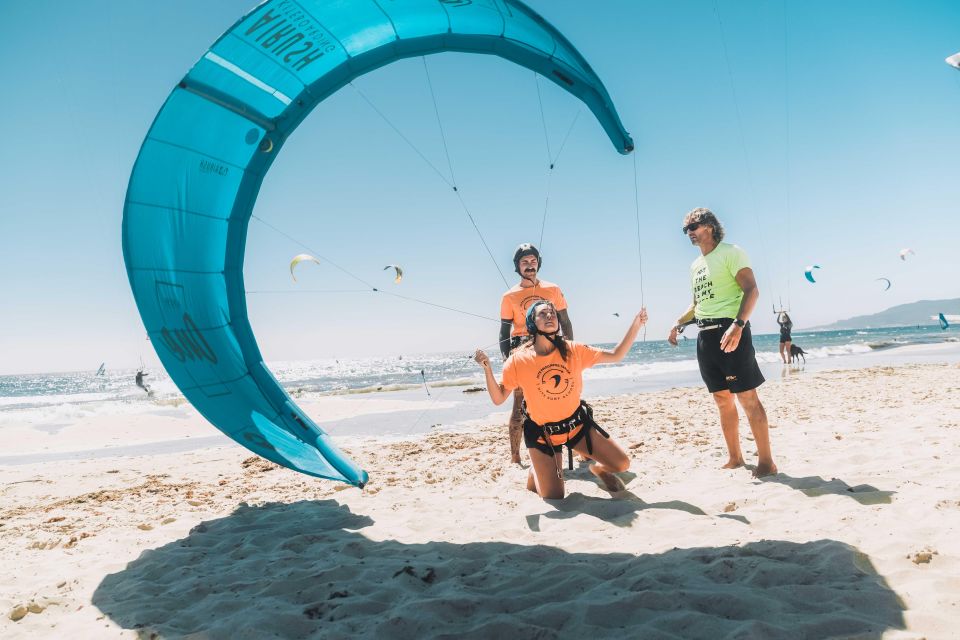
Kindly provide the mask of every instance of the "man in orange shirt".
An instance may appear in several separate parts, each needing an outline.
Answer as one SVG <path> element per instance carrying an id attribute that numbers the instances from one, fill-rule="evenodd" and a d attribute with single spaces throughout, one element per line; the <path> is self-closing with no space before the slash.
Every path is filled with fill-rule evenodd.
<path id="1" fill-rule="evenodd" d="M 559 287 L 555 284 L 540 280 L 537 278 L 541 263 L 539 250 L 531 243 L 523 243 L 516 249 L 513 259 L 515 270 L 520 277 L 520 282 L 502 295 L 501 303 L 499 343 L 504 360 L 529 336 L 526 326 L 526 314 L 531 305 L 540 300 L 546 300 L 552 303 L 556 309 L 560 328 L 563 336 L 569 340 L 573 340 L 573 331 L 567 310 L 567 304 Z M 523 428 L 523 392 L 518 386 L 514 392 L 514 400 L 508 428 L 512 463 L 520 463 L 519 447 Z"/>
<path id="2" fill-rule="evenodd" d="M 492 373 L 489 359 L 483 351 L 477 350 L 475 360 L 483 367 L 488 392 L 494 404 L 501 405 L 515 388 L 523 388 L 527 403 L 528 415 L 522 424 L 524 440 L 531 460 L 531 469 L 528 473 L 527 488 L 546 499 L 563 498 L 565 490 L 563 477 L 561 449 L 563 445 L 595 461 L 589 469 L 609 491 L 616 491 L 624 489 L 622 481 L 614 474 L 628 470 L 630 463 L 628 455 L 593 419 L 593 412 L 589 405 L 581 400 L 583 370 L 599 364 L 620 362 L 629 350 L 639 330 L 648 319 L 645 308 L 637 314 L 620 343 L 612 350 L 604 350 L 567 340 L 559 334 L 558 313 L 551 302 L 542 300 L 531 304 L 524 321 L 533 340 L 515 349 L 504 364 L 501 383 L 497 382 Z"/>

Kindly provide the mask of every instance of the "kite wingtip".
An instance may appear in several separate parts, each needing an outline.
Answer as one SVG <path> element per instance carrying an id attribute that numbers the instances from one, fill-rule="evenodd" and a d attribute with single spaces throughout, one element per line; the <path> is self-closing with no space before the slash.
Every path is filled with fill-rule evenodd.
<path id="1" fill-rule="evenodd" d="M 366 485 L 369 481 L 369 477 L 367 472 L 363 470 L 360 470 L 360 474 L 355 483 L 358 488 L 362 490 Z"/>

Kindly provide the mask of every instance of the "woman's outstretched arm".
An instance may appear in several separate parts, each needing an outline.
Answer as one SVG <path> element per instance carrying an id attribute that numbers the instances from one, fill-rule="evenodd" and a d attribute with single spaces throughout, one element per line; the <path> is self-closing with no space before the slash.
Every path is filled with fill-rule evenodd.
<path id="1" fill-rule="evenodd" d="M 475 353 L 474 359 L 484 369 L 487 390 L 491 399 L 495 405 L 501 405 L 511 394 L 500 384 L 496 380 L 493 374 L 488 356 L 483 351 L 478 349 Z"/>

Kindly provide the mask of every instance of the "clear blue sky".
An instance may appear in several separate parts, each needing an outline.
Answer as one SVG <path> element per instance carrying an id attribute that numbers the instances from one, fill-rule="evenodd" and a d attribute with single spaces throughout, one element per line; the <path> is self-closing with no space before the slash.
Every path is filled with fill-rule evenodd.
<path id="1" fill-rule="evenodd" d="M 960 296 L 953 232 L 960 210 L 956 157 L 960 133 L 960 74 L 942 61 L 960 49 L 960 2 L 945 0 L 750 1 L 528 0 L 530 4 L 569 37 L 604 80 L 637 147 L 644 296 L 651 318 L 648 339 L 660 339 L 689 301 L 688 265 L 698 253 L 678 231 L 683 213 L 696 206 L 712 207 L 728 228 L 728 239 L 749 251 L 763 292 L 754 330 L 773 331 L 771 302 L 782 296 L 800 328 L 916 300 Z M 239 0 L 95 1 L 5 0 L 0 11 L 0 74 L 5 132 L 0 223 L 0 373 L 122 367 L 158 363 L 134 307 L 119 248 L 122 207 L 129 173 L 149 125 L 174 85 L 225 29 L 253 5 Z M 349 87 L 318 106 L 283 149 L 265 181 L 254 213 L 355 274 L 399 293 L 496 318 L 504 284 L 448 186 Z M 543 245 L 543 278 L 560 284 L 568 298 L 577 338 L 597 342 L 618 340 L 641 296 L 632 158 L 617 154 L 588 110 L 552 84 L 541 82 L 546 127 L 554 154 L 578 111 L 579 116 L 555 169 Z M 519 242 L 539 239 L 546 189 L 546 145 L 533 73 L 495 58 L 450 53 L 427 59 L 458 186 L 511 285 L 511 252 Z M 497 323 L 367 293 L 253 293 L 247 298 L 254 328 L 267 361 L 469 349 L 496 341 Z M 357 81 L 360 87 L 442 172 L 446 162 L 422 60 L 397 62 Z M 245 273 L 247 290 L 294 290 L 286 266 L 302 248 L 253 220 L 248 239 Z M 305 265 L 299 288 L 351 289 L 356 283 L 329 266 Z M 380 268 L 401 263 L 407 276 L 397 287 Z M 804 266 L 821 264 L 816 286 L 803 281 Z M 905 263 L 896 254 L 905 246 L 917 253 Z M 877 277 L 888 277 L 894 286 L 884 293 Z"/>

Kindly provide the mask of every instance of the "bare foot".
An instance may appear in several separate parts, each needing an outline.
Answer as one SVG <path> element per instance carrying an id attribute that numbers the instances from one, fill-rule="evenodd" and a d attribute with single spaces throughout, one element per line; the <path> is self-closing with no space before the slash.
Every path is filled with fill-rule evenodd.
<path id="1" fill-rule="evenodd" d="M 771 475 L 774 475 L 778 473 L 778 469 L 774 463 L 770 462 L 771 463 L 759 463 L 753 471 L 751 475 L 755 478 L 760 478 Z"/>
<path id="2" fill-rule="evenodd" d="M 593 473 L 601 482 L 608 491 L 616 492 L 625 490 L 625 486 L 618 476 L 613 473 L 601 470 L 597 464 L 594 464 L 588 467 L 591 473 Z"/>
<path id="3" fill-rule="evenodd" d="M 726 464 L 721 467 L 723 469 L 733 469 L 738 468 L 744 466 L 744 462 L 742 458 L 738 459 L 730 459 Z"/>
<path id="4" fill-rule="evenodd" d="M 521 464 L 521 459 L 519 453 L 514 453 L 516 454 L 511 454 L 511 463 L 516 464 Z"/>

